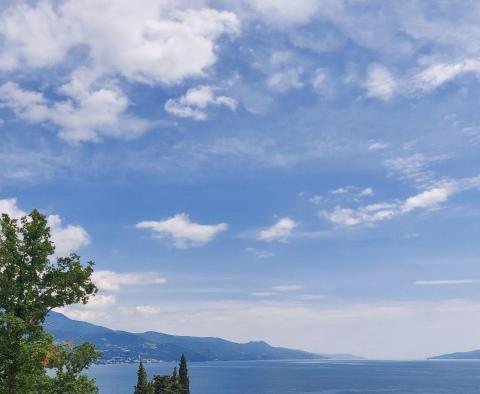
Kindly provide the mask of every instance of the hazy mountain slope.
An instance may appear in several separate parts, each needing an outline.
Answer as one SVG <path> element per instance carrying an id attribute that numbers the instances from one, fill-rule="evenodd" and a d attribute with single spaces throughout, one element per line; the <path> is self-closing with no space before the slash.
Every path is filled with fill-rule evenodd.
<path id="1" fill-rule="evenodd" d="M 458 352 L 430 357 L 429 359 L 480 359 L 480 350 L 472 350 L 474 351 L 462 352 Z"/>
<path id="2" fill-rule="evenodd" d="M 100 326 L 84 322 L 72 320 L 61 314 L 52 311 L 45 322 L 45 328 L 55 336 L 56 340 L 61 342 L 72 341 L 76 343 L 87 341 L 94 343 L 99 350 L 103 352 L 103 361 L 132 361 L 141 358 L 169 361 L 178 359 L 179 355 L 184 353 L 190 361 L 234 360 L 268 360 L 295 359 L 328 359 L 328 356 L 315 354 L 303 351 L 273 347 L 262 341 L 243 343 L 236 343 L 218 338 L 203 338 L 197 337 L 177 336 L 154 332 L 134 333 L 113 330 Z"/>

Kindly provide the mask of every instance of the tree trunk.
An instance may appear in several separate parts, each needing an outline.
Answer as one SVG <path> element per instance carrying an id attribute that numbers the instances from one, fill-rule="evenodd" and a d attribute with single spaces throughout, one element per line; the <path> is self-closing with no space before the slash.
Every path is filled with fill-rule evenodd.
<path id="1" fill-rule="evenodd" d="M 6 391 L 7 394 L 18 394 L 16 388 L 17 390 L 17 382 L 18 366 L 19 360 L 17 359 L 20 352 L 20 341 L 21 339 L 17 333 L 14 344 L 12 347 L 12 352 L 11 365 L 7 368 Z"/>

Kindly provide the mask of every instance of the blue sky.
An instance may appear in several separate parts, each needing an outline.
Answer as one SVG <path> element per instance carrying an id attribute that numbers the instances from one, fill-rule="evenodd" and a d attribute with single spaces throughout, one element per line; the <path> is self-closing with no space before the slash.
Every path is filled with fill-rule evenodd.
<path id="1" fill-rule="evenodd" d="M 139 1 L 44 0 L 3 2 L 0 6 L 0 210 L 17 217 L 36 207 L 48 215 L 59 254 L 75 251 L 97 263 L 96 281 L 101 291 L 88 306 L 64 309 L 67 315 L 116 328 L 135 331 L 154 330 L 185 335 L 218 336 L 238 341 L 264 339 L 273 344 L 321 352 L 348 352 L 378 358 L 413 358 L 477 348 L 480 304 L 479 243 L 479 146 L 480 6 L 477 2 L 381 1 L 250 0 L 224 1 Z"/>

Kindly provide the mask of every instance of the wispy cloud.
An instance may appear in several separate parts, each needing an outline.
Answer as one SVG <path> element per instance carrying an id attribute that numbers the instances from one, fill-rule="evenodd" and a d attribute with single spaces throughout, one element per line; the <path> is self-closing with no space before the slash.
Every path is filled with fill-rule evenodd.
<path id="1" fill-rule="evenodd" d="M 408 180 L 412 181 L 420 188 L 425 188 L 430 186 L 437 181 L 435 174 L 431 168 L 432 164 L 440 162 L 448 158 L 444 155 L 436 156 L 429 156 L 419 153 L 415 153 L 407 156 L 403 156 L 385 160 L 384 165 L 391 171 L 391 175 L 403 180 Z"/>
<path id="2" fill-rule="evenodd" d="M 237 108 L 237 101 L 230 97 L 219 95 L 215 95 L 214 88 L 210 86 L 200 86 L 198 87 L 189 89 L 184 95 L 178 98 L 168 100 L 165 105 L 165 110 L 171 114 L 180 117 L 187 118 L 191 118 L 195 120 L 203 120 L 207 119 L 207 108 L 210 106 L 223 106 L 228 108 L 233 111 Z"/>
<path id="3" fill-rule="evenodd" d="M 410 96 L 429 93 L 447 83 L 464 75 L 472 74 L 476 76 L 480 75 L 480 60 L 477 58 L 468 58 L 457 61 L 449 62 L 434 62 L 425 66 L 419 67 L 415 67 L 406 71 L 404 75 L 395 77 L 385 66 L 376 64 L 369 67 L 364 85 L 369 97 L 373 97 L 387 101 L 396 95 Z"/>
<path id="4" fill-rule="evenodd" d="M 446 186 L 433 188 L 408 198 L 402 202 L 397 201 L 376 203 L 363 206 L 356 208 L 348 208 L 337 206 L 331 211 L 322 211 L 320 215 L 325 217 L 334 224 L 345 226 L 355 226 L 363 224 L 371 224 L 393 218 L 397 216 L 403 215 L 417 209 L 432 209 L 437 207 L 448 200 L 449 196 L 457 191 L 450 186 Z"/>
<path id="5" fill-rule="evenodd" d="M 451 196 L 468 190 L 480 188 L 480 176 L 455 179 L 445 179 L 437 182 L 437 185 L 427 190 L 423 191 L 404 200 L 395 200 L 375 203 L 353 208 L 340 206 L 338 204 L 334 209 L 329 211 L 325 210 L 320 212 L 320 216 L 326 218 L 335 225 L 350 227 L 365 224 L 372 224 L 410 213 L 416 210 L 432 210 L 437 208 L 448 201 Z"/>
<path id="6" fill-rule="evenodd" d="M 107 270 L 99 270 L 94 272 L 93 276 L 93 280 L 100 290 L 114 292 L 118 292 L 122 286 L 131 286 L 160 284 L 164 284 L 168 281 L 165 278 L 154 272 L 115 272 Z"/>
<path id="7" fill-rule="evenodd" d="M 253 255 L 257 258 L 262 259 L 270 258 L 275 256 L 275 253 L 269 250 L 255 248 L 249 247 L 245 249 L 246 251 L 247 252 Z"/>
<path id="8" fill-rule="evenodd" d="M 272 287 L 273 290 L 275 291 L 282 292 L 295 291 L 303 289 L 303 286 L 298 284 L 290 284 L 286 285 L 277 285 Z"/>
<path id="9" fill-rule="evenodd" d="M 278 293 L 270 292 L 253 292 L 249 295 L 256 297 L 269 297 L 274 296 Z"/>
<path id="10" fill-rule="evenodd" d="M 371 142 L 370 144 L 369 142 L 368 149 L 370 151 L 380 151 L 388 148 L 389 146 L 389 144 L 380 142 Z"/>
<path id="11" fill-rule="evenodd" d="M 334 195 L 339 195 L 348 193 L 348 191 L 349 187 L 339 187 L 341 188 L 333 189 L 328 192 Z"/>
<path id="12" fill-rule="evenodd" d="M 272 226 L 262 230 L 261 229 L 260 233 L 257 239 L 269 242 L 274 241 L 286 241 L 291 235 L 293 231 L 297 226 L 297 223 L 289 217 L 285 217 L 280 219 Z"/>
<path id="13" fill-rule="evenodd" d="M 381 65 L 373 65 L 369 68 L 365 86 L 366 90 L 369 97 L 374 97 L 379 98 L 384 100 L 388 100 L 392 98 L 396 92 L 398 86 L 397 82 L 390 72 L 386 68 Z"/>
<path id="14" fill-rule="evenodd" d="M 468 279 L 455 279 L 453 280 L 421 280 L 415 281 L 415 285 L 458 285 L 469 284 L 480 283 L 480 280 Z"/>
<path id="15" fill-rule="evenodd" d="M 278 71 L 274 73 L 268 78 L 267 82 L 267 86 L 272 89 L 279 92 L 284 93 L 294 89 L 301 89 L 304 85 L 301 79 L 302 72 L 302 68 L 296 67 L 298 68 L 290 68 L 282 71 Z"/>

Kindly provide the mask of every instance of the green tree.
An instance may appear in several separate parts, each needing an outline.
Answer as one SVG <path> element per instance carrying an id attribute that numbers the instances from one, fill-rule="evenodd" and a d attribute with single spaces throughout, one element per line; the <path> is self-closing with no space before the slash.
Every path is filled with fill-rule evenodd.
<path id="1" fill-rule="evenodd" d="M 190 394 L 189 385 L 189 379 L 188 375 L 187 362 L 185 357 L 182 353 L 179 370 L 177 375 L 177 366 L 174 367 L 172 375 L 155 375 L 153 379 L 151 384 L 153 388 L 153 394 Z"/>
<path id="2" fill-rule="evenodd" d="M 79 373 L 99 355 L 90 348 L 83 347 L 69 351 L 67 356 L 63 347 L 54 343 L 52 337 L 43 330 L 42 324 L 47 315 L 52 309 L 78 303 L 85 303 L 98 291 L 91 279 L 94 264 L 90 262 L 83 266 L 78 255 L 74 254 L 52 261 L 55 249 L 51 236 L 46 217 L 34 209 L 30 214 L 18 220 L 3 214 L 0 218 L 0 391 L 8 394 L 53 392 L 55 384 L 69 380 L 73 383 L 89 380 Z M 71 371 L 62 377 L 62 373 L 56 378 L 50 378 L 45 369 L 55 362 L 56 371 Z M 74 367 L 69 357 L 84 361 Z M 81 393 L 94 393 L 94 383 L 90 381 L 92 388 Z"/>
<path id="3" fill-rule="evenodd" d="M 63 394 L 67 393 L 72 394 L 98 393 L 98 389 L 93 381 L 82 375 L 82 371 L 89 367 L 101 354 L 97 352 L 92 344 L 86 343 L 75 347 L 70 343 L 68 343 L 57 349 L 59 350 L 53 356 L 51 360 L 44 360 L 50 363 L 49 367 L 55 369 L 56 373 L 50 384 L 49 394 Z"/>
<path id="4" fill-rule="evenodd" d="M 179 393 L 180 393 L 180 385 L 178 379 L 178 375 L 177 368 L 175 365 L 171 378 L 171 384 L 172 392 L 176 394 Z"/>
<path id="5" fill-rule="evenodd" d="M 134 387 L 134 393 L 137 394 L 152 394 L 153 392 L 153 386 L 148 380 L 148 378 L 146 370 L 142 361 L 140 361 L 140 362 L 137 374 L 137 383 Z"/>
<path id="6" fill-rule="evenodd" d="M 172 387 L 172 381 L 171 376 L 167 375 L 155 375 L 153 379 L 153 387 L 154 389 L 153 394 L 175 394 Z"/>
<path id="7" fill-rule="evenodd" d="M 187 362 L 186 358 L 184 354 L 183 353 L 180 360 L 179 371 L 179 382 L 181 389 L 181 393 L 184 394 L 190 394 L 189 381 Z"/>

